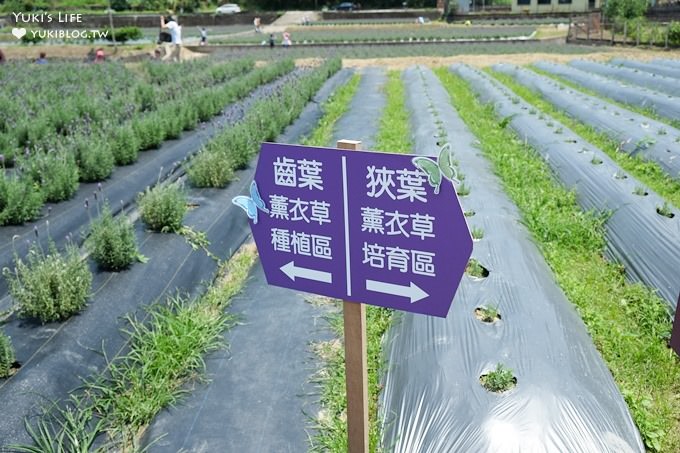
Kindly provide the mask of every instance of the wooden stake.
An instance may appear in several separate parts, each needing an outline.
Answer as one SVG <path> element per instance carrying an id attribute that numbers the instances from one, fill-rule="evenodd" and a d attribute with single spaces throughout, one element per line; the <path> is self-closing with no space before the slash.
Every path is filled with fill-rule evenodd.
<path id="1" fill-rule="evenodd" d="M 368 396 L 367 357 L 366 324 L 365 304 L 343 301 L 344 327 L 347 406 L 348 447 L 348 453 L 369 453 Z M 339 140 L 336 148 L 351 150 L 360 150 L 361 142 L 350 140 Z"/>

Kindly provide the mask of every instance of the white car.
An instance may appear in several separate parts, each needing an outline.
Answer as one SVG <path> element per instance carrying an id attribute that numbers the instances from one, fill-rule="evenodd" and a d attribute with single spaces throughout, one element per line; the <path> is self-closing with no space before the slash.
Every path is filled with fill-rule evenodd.
<path id="1" fill-rule="evenodd" d="M 240 13 L 241 11 L 240 7 L 236 4 L 226 4 L 219 6 L 216 10 L 216 14 L 231 14 Z"/>

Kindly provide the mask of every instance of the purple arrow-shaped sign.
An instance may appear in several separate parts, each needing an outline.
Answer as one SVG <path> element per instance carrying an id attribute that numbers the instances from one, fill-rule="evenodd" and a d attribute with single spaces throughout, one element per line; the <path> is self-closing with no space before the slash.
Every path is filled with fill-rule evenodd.
<path id="1" fill-rule="evenodd" d="M 435 159 L 414 165 L 414 156 L 265 143 L 261 149 L 250 198 L 239 197 L 238 203 L 250 213 L 252 230 L 268 282 L 275 285 L 341 299 L 442 317 L 446 316 L 472 250 L 472 239 L 453 186 L 447 179 L 442 178 Z"/>

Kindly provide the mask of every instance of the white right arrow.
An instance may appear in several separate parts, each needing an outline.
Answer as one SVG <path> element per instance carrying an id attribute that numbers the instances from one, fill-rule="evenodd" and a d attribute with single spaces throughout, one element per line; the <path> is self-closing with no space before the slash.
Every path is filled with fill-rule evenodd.
<path id="1" fill-rule="evenodd" d="M 331 273 L 295 266 L 294 261 L 292 261 L 279 268 L 281 271 L 287 275 L 293 282 L 297 277 L 327 283 L 332 283 L 332 275 Z"/>
<path id="2" fill-rule="evenodd" d="M 366 280 L 366 289 L 369 291 L 379 292 L 381 293 L 407 297 L 410 299 L 411 303 L 414 303 L 429 296 L 430 295 L 412 282 L 410 282 L 410 286 L 406 286 L 371 280 Z"/>

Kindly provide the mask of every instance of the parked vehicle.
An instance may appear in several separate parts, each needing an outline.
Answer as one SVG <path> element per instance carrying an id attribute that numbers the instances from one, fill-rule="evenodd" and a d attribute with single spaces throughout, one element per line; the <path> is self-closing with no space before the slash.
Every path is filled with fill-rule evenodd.
<path id="1" fill-rule="evenodd" d="M 241 12 L 241 8 L 236 4 L 226 4 L 219 6 L 216 10 L 216 14 L 234 14 L 239 13 Z"/>
<path id="2" fill-rule="evenodd" d="M 335 10 L 340 11 L 353 11 L 357 9 L 356 5 L 354 3 L 348 2 L 342 2 L 335 7 Z"/>

